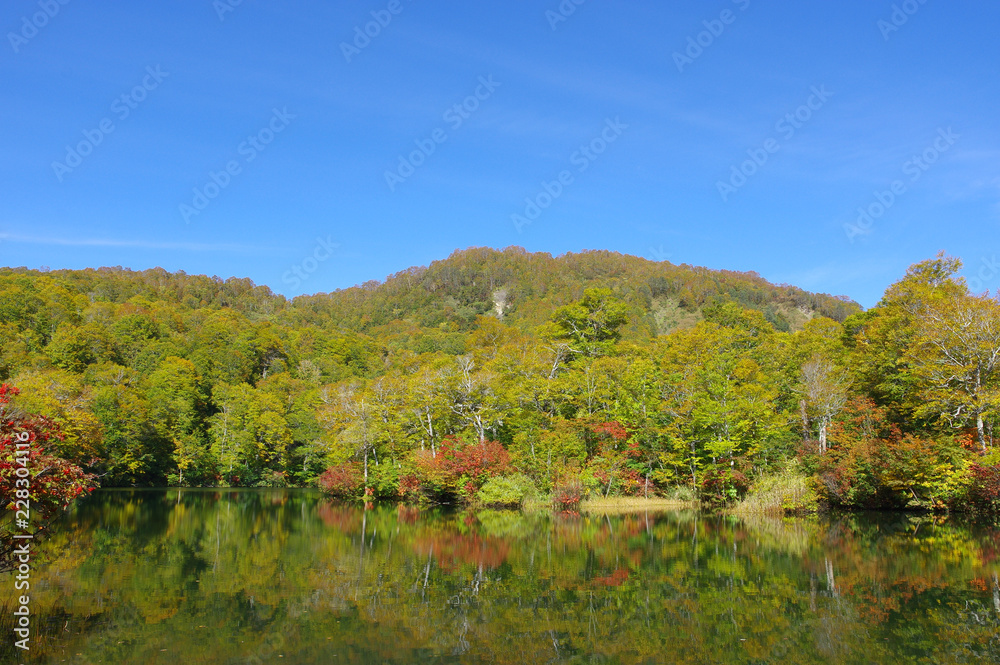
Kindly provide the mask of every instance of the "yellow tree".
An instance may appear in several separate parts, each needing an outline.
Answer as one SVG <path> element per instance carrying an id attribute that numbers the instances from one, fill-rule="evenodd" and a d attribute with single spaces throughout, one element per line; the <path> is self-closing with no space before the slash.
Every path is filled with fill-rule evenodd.
<path id="1" fill-rule="evenodd" d="M 849 380 L 845 372 L 828 358 L 817 354 L 802 365 L 800 391 L 803 416 L 807 431 L 811 431 L 810 422 L 818 425 L 819 453 L 825 453 L 827 449 L 827 430 L 833 419 L 844 407 L 848 399 Z"/>
<path id="2" fill-rule="evenodd" d="M 436 441 L 449 431 L 449 418 L 450 410 L 448 406 L 445 384 L 445 374 L 439 358 L 435 357 L 428 362 L 414 370 L 408 378 L 405 397 L 411 424 L 411 433 L 418 438 L 422 451 L 428 444 L 436 456 Z"/>
<path id="3" fill-rule="evenodd" d="M 318 416 L 318 421 L 332 436 L 334 444 L 330 452 L 330 462 L 342 462 L 352 457 L 359 457 L 363 459 L 365 484 L 367 489 L 368 483 L 369 460 L 375 449 L 379 419 L 371 397 L 366 388 L 355 382 L 348 382 L 333 388 L 328 387 L 321 390 L 320 398 L 322 403 Z"/>
<path id="4" fill-rule="evenodd" d="M 263 473 L 267 470 L 275 471 L 283 468 L 287 449 L 292 441 L 291 433 L 284 415 L 285 409 L 279 398 L 273 394 L 256 388 L 245 383 L 236 385 L 218 384 L 215 388 L 215 401 L 220 411 L 210 419 L 211 450 L 222 470 L 229 474 L 231 483 L 234 475 L 239 478 L 241 484 L 261 479 Z"/>
<path id="5" fill-rule="evenodd" d="M 159 366 L 145 381 L 146 393 L 150 407 L 149 412 L 150 419 L 157 433 L 172 445 L 174 461 L 178 470 L 175 484 L 184 485 L 185 479 L 196 482 L 214 472 L 214 466 L 204 441 L 203 418 L 206 402 L 202 379 L 193 363 L 189 360 L 174 356 L 168 356 L 160 362 Z"/>
<path id="6" fill-rule="evenodd" d="M 848 366 L 852 375 L 853 383 L 859 391 L 871 396 L 880 406 L 888 408 L 894 422 L 909 422 L 919 415 L 921 404 L 917 377 L 910 364 L 911 358 L 906 351 L 913 346 L 919 324 L 917 320 L 920 312 L 940 301 L 958 297 L 968 292 L 965 286 L 953 276 L 961 269 L 961 260 L 941 254 L 935 258 L 915 264 L 909 268 L 905 277 L 889 287 L 876 307 L 863 313 L 851 316 L 844 322 L 845 334 L 844 338 L 849 354 Z"/>
<path id="7" fill-rule="evenodd" d="M 775 340 L 774 328 L 758 313 L 727 306 L 725 326 L 707 320 L 689 330 L 677 331 L 668 337 L 660 359 L 664 378 L 662 386 L 663 406 L 668 423 L 664 430 L 674 450 L 661 455 L 664 465 L 687 466 L 693 484 L 697 484 L 697 470 L 707 463 L 715 464 L 720 458 L 744 456 L 755 466 L 765 466 L 774 460 L 786 429 L 787 421 L 780 408 L 778 379 L 781 351 Z"/>
<path id="8" fill-rule="evenodd" d="M 559 332 L 559 336 L 570 341 L 574 352 L 590 355 L 602 355 L 608 353 L 611 347 L 621 336 L 620 328 L 629 321 L 629 307 L 616 297 L 610 288 L 590 288 L 584 290 L 584 297 L 580 300 L 557 309 L 552 316 L 552 322 Z"/>
<path id="9" fill-rule="evenodd" d="M 983 450 L 987 450 L 986 423 L 1000 405 L 1000 301 L 988 295 L 974 296 L 963 294 L 929 303 L 918 314 L 917 334 L 908 354 L 914 373 L 919 379 L 924 402 L 920 410 L 928 414 L 935 413 L 954 426 L 965 426 L 975 422 L 979 443 Z"/>
<path id="10" fill-rule="evenodd" d="M 27 411 L 34 413 L 46 413 L 60 426 L 65 439 L 54 443 L 59 456 L 74 463 L 86 465 L 103 456 L 101 423 L 93 414 L 93 388 L 85 382 L 84 377 L 65 370 L 52 368 L 27 372 L 17 375 L 16 382 L 23 392 L 19 402 Z"/>
<path id="11" fill-rule="evenodd" d="M 471 426 L 474 430 L 478 441 L 486 440 L 486 431 L 491 431 L 495 434 L 497 428 L 504 423 L 506 406 L 502 395 L 496 391 L 499 386 L 498 378 L 494 372 L 487 370 L 478 371 L 471 355 L 456 358 L 456 366 L 446 377 L 445 382 L 449 407 L 460 424 L 464 426 Z"/>

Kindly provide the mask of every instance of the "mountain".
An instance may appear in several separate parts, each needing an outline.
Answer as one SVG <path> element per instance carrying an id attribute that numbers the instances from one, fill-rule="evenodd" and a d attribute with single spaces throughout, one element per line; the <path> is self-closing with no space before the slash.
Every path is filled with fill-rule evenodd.
<path id="1" fill-rule="evenodd" d="M 291 301 L 245 278 L 223 279 L 155 269 L 135 271 L 120 267 L 77 270 L 36 271 L 23 268 L 0 268 L 0 376 L 9 377 L 17 366 L 53 363 L 80 369 L 103 358 L 125 364 L 120 349 L 137 343 L 133 338 L 172 342 L 168 351 L 184 357 L 201 344 L 196 330 L 225 310 L 238 317 L 228 323 L 248 329 L 268 328 L 288 345 L 289 330 L 318 329 L 327 335 L 346 335 L 366 347 L 365 356 L 379 355 L 378 347 L 463 354 L 467 334 L 475 328 L 477 316 L 499 316 L 507 324 L 528 331 L 548 320 L 556 309 L 579 299 L 587 287 L 609 288 L 629 306 L 630 320 L 622 338 L 637 342 L 696 324 L 706 308 L 730 301 L 761 312 L 780 331 L 797 330 L 817 314 L 840 322 L 862 308 L 846 297 L 811 293 L 793 286 L 771 284 L 756 274 L 672 264 L 606 251 L 587 251 L 557 256 L 510 247 L 500 250 L 470 247 L 425 267 L 411 267 L 386 278 L 330 293 L 296 297 Z M 324 349 L 325 341 L 318 348 L 285 355 L 310 357 Z M 58 360 L 52 354 L 67 351 L 74 359 Z M 42 356 L 35 362 L 28 359 L 33 353 Z"/>
<path id="2" fill-rule="evenodd" d="M 305 309 L 328 324 L 357 331 L 384 332 L 404 321 L 420 328 L 447 327 L 463 331 L 472 327 L 477 316 L 492 314 L 517 327 L 533 327 L 546 321 L 555 309 L 579 299 L 588 287 L 610 288 L 633 308 L 634 318 L 630 336 L 656 336 L 701 320 L 703 308 L 727 300 L 747 308 L 759 310 L 780 330 L 797 330 L 813 316 L 822 315 L 840 322 L 862 308 L 847 297 L 811 293 L 790 285 L 769 283 L 754 272 L 740 272 L 670 264 L 603 250 L 566 254 L 556 257 L 546 253 L 531 253 L 520 247 L 500 249 L 474 248 L 459 251 L 426 267 L 412 267 L 388 277 L 383 283 L 371 282 L 332 293 L 295 298 L 294 307 Z"/>

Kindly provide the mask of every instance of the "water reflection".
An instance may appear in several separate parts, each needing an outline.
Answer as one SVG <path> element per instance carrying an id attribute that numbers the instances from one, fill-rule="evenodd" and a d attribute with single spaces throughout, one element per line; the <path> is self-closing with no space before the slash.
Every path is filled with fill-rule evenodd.
<path id="1" fill-rule="evenodd" d="M 44 637 L 35 637 L 33 662 L 122 663 L 423 663 L 427 662 L 528 663 L 1000 662 L 1000 584 L 997 577 L 997 531 L 901 515 L 853 515 L 822 521 L 739 520 L 680 512 L 616 516 L 424 511 L 404 506 L 359 507 L 333 504 L 308 491 L 169 491 L 100 492 L 78 507 L 48 544 L 49 560 L 34 573 L 32 601 L 44 618 Z M 13 583 L 3 578 L 0 603 L 12 596 Z"/>

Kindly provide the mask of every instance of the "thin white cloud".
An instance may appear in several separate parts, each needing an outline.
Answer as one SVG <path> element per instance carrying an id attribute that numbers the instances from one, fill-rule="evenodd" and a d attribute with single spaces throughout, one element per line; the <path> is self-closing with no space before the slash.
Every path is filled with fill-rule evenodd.
<path id="1" fill-rule="evenodd" d="M 199 252 L 249 252 L 264 251 L 270 248 L 231 244 L 188 243 L 182 242 L 162 242 L 133 240 L 45 237 L 28 236 L 9 234 L 0 234 L 0 241 L 29 244 L 44 245 L 91 247 L 111 247 L 134 248 L 156 250 L 175 250 Z"/>

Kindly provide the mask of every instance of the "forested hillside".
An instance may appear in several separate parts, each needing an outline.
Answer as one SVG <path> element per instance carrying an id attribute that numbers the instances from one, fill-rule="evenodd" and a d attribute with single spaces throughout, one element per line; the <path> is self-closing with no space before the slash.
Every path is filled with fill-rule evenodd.
<path id="1" fill-rule="evenodd" d="M 605 251 L 571 253 L 556 258 L 544 253 L 529 253 L 516 246 L 500 251 L 484 248 L 468 249 L 425 268 L 411 268 L 389 277 L 385 283 L 366 283 L 357 288 L 295 300 L 297 305 L 314 314 L 308 322 L 330 324 L 356 330 L 389 335 L 415 331 L 400 329 L 401 322 L 426 328 L 470 329 L 479 315 L 494 314 L 509 324 L 521 327 L 536 326 L 548 320 L 555 308 L 580 298 L 585 287 L 608 288 L 631 306 L 632 330 L 628 337 L 642 339 L 668 332 L 681 324 L 695 322 L 702 308 L 721 299 L 761 311 L 781 331 L 798 328 L 815 313 L 841 321 L 859 308 L 847 298 L 808 293 L 794 286 L 770 284 L 755 274 L 674 265 Z"/>
<path id="2" fill-rule="evenodd" d="M 529 491 L 651 495 L 690 488 L 717 502 L 739 498 L 755 480 L 781 473 L 812 479 L 812 489 L 831 502 L 863 506 L 936 505 L 968 494 L 974 478 L 994 468 L 976 456 L 990 450 L 997 400 L 996 337 L 996 300 L 968 295 L 955 260 L 941 257 L 915 267 L 868 313 L 848 300 L 770 284 L 755 274 L 713 271 L 603 252 L 551 256 L 512 249 L 469 249 L 424 268 L 411 268 L 381 282 L 290 301 L 246 280 L 107 268 L 79 271 L 0 270 L 0 379 L 19 388 L 16 407 L 52 417 L 66 433 L 57 453 L 99 475 L 104 486 L 161 484 L 246 486 L 308 484 L 329 468 L 322 483 L 333 493 L 444 500 L 520 496 Z"/>

